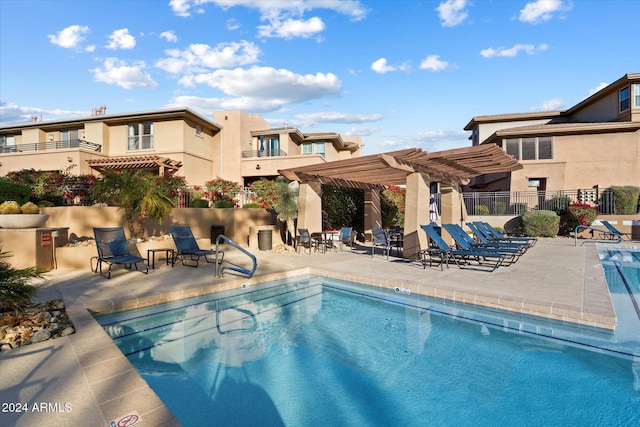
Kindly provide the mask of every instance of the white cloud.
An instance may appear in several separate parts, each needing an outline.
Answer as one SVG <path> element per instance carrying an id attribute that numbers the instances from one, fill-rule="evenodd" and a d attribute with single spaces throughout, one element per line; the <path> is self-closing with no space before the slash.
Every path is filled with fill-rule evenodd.
<path id="1" fill-rule="evenodd" d="M 160 34 L 160 38 L 163 38 L 168 42 L 176 43 L 178 40 L 178 38 L 174 32 L 175 31 L 169 30 L 167 31 L 165 31 Z"/>
<path id="2" fill-rule="evenodd" d="M 422 61 L 420 65 L 420 69 L 424 69 L 432 71 L 441 71 L 446 69 L 450 67 L 450 65 L 448 62 L 440 60 L 438 55 L 430 55 Z"/>
<path id="3" fill-rule="evenodd" d="M 196 75 L 187 77 L 188 82 L 192 84 L 204 84 L 222 91 L 227 95 L 236 96 L 258 98 L 265 100 L 272 100 L 281 104 L 302 102 L 311 99 L 337 95 L 341 88 L 341 83 L 337 76 L 331 73 L 326 74 L 320 73 L 303 75 L 294 73 L 288 70 L 254 66 L 248 69 L 237 68 L 232 70 L 226 69 L 218 70 L 212 73 Z"/>
<path id="4" fill-rule="evenodd" d="M 589 96 L 593 95 L 594 94 L 604 88 L 608 86 L 610 84 L 602 82 L 598 86 L 594 88 L 589 91 Z"/>
<path id="5" fill-rule="evenodd" d="M 226 26 L 227 30 L 234 31 L 240 28 L 242 26 L 234 19 L 229 19 L 228 21 L 227 19 Z"/>
<path id="6" fill-rule="evenodd" d="M 459 25 L 467 18 L 468 14 L 465 8 L 468 2 L 467 0 L 448 0 L 440 4 L 436 9 L 442 22 L 442 26 L 447 27 L 451 27 Z"/>
<path id="7" fill-rule="evenodd" d="M 344 135 L 349 136 L 356 136 L 365 137 L 373 135 L 379 132 L 380 130 L 379 128 L 373 127 L 369 127 L 355 126 L 344 132 Z"/>
<path id="8" fill-rule="evenodd" d="M 505 48 L 501 47 L 496 49 L 492 48 L 484 49 L 480 51 L 481 55 L 486 58 L 503 57 L 513 57 L 517 56 L 520 52 L 524 52 L 529 55 L 535 54 L 537 52 L 542 51 L 546 51 L 549 45 L 543 44 L 536 46 L 532 44 L 517 44 L 510 48 Z"/>
<path id="9" fill-rule="evenodd" d="M 37 116 L 39 120 L 52 120 L 61 118 L 86 116 L 90 115 L 88 111 L 79 111 L 55 109 L 49 110 L 41 108 L 24 106 L 19 106 L 14 103 L 0 102 L 0 125 L 4 125 L 14 123 L 27 123 L 32 122 L 32 117 Z"/>
<path id="10" fill-rule="evenodd" d="M 80 47 L 81 42 L 85 40 L 85 35 L 91 31 L 88 26 L 73 25 L 68 27 L 67 27 L 53 35 L 47 35 L 51 43 L 67 49 L 75 49 Z"/>
<path id="11" fill-rule="evenodd" d="M 192 0 L 170 0 L 169 5 L 174 12 L 177 16 L 190 16 L 190 9 Z"/>
<path id="12" fill-rule="evenodd" d="M 520 11 L 519 20 L 527 23 L 536 24 L 550 20 L 552 18 L 554 13 L 561 12 L 571 9 L 571 4 L 564 5 L 562 0 L 537 0 L 526 4 L 524 8 Z"/>
<path id="13" fill-rule="evenodd" d="M 555 111 L 560 110 L 564 107 L 565 103 L 562 99 L 558 98 L 545 101 L 540 105 L 532 108 L 530 109 L 533 111 Z"/>
<path id="14" fill-rule="evenodd" d="M 123 61 L 116 58 L 107 58 L 104 62 L 103 67 L 90 70 L 94 75 L 94 80 L 100 82 L 116 85 L 126 89 L 131 89 L 135 87 L 154 88 L 159 85 L 151 78 L 150 74 L 143 72 L 147 65 L 142 61 L 138 61 L 130 65 Z"/>
<path id="15" fill-rule="evenodd" d="M 302 38 L 308 38 L 321 32 L 326 28 L 324 23 L 319 17 L 313 17 L 307 20 L 288 19 L 283 22 L 277 19 L 273 19 L 268 25 L 258 26 L 259 36 L 269 38 L 281 38 L 285 39 Z"/>
<path id="16" fill-rule="evenodd" d="M 240 65 L 246 65 L 256 63 L 261 52 L 258 46 L 253 43 L 245 41 L 239 42 L 221 43 L 213 47 L 206 44 L 192 44 L 186 50 L 173 49 L 164 51 L 168 57 L 157 61 L 155 66 L 173 74 L 202 72 L 206 70 L 232 67 Z"/>
<path id="17" fill-rule="evenodd" d="M 408 71 L 410 67 L 409 67 L 408 63 L 404 63 L 399 65 L 392 66 L 388 64 L 386 58 L 381 58 L 371 63 L 371 69 L 376 72 L 380 74 L 384 74 L 389 72 L 400 71 Z"/>
<path id="18" fill-rule="evenodd" d="M 109 42 L 106 46 L 107 49 L 115 50 L 118 49 L 133 49 L 136 44 L 136 39 L 129 33 L 128 29 L 124 28 L 124 29 L 115 30 L 109 37 Z"/>
<path id="19" fill-rule="evenodd" d="M 345 124 L 360 123 L 373 122 L 383 119 L 383 114 L 354 114 L 335 112 L 318 112 L 316 113 L 299 114 L 295 115 L 295 119 L 306 126 L 312 126 L 321 123 L 338 123 Z"/>
<path id="20" fill-rule="evenodd" d="M 436 131 L 427 131 L 418 133 L 404 138 L 407 147 L 413 147 L 417 146 L 429 152 L 439 151 L 457 148 L 467 147 L 471 144 L 468 139 L 469 133 L 464 131 L 454 130 L 440 130 Z"/>

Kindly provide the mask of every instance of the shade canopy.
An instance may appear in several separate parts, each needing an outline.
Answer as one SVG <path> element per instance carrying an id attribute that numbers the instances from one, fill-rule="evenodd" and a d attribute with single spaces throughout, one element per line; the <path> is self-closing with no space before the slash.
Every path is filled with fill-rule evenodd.
<path id="1" fill-rule="evenodd" d="M 177 171 L 182 166 L 181 162 L 167 158 L 154 155 L 146 156 L 132 156 L 114 157 L 103 159 L 92 159 L 86 160 L 91 168 L 100 172 L 107 170 L 133 170 L 144 169 L 158 171 L 158 175 L 170 175 Z"/>
<path id="2" fill-rule="evenodd" d="M 385 185 L 402 185 L 406 183 L 407 176 L 417 172 L 422 173 L 430 182 L 442 182 L 454 184 L 484 174 L 515 171 L 522 168 L 521 164 L 495 144 L 487 144 L 471 147 L 428 153 L 416 148 L 341 160 L 289 169 L 279 170 L 280 174 L 293 181 L 312 182 L 364 189 L 380 188 Z"/>

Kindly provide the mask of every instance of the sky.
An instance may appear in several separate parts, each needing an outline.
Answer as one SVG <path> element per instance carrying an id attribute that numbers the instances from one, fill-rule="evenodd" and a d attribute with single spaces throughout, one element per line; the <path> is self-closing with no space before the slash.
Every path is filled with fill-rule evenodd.
<path id="1" fill-rule="evenodd" d="M 105 104 L 107 114 L 185 107 L 211 120 L 213 112 L 238 109 L 264 117 L 272 127 L 294 126 L 304 133 L 327 131 L 362 137 L 365 155 L 416 147 L 430 152 L 470 146 L 469 133 L 462 129 L 475 116 L 568 109 L 596 91 L 628 73 L 640 72 L 639 38 L 635 24 L 640 13 L 640 0 L 448 0 L 444 1 L 378 0 L 0 0 L 0 125 L 31 122 L 34 114 L 44 121 L 89 116 L 92 110 Z"/>

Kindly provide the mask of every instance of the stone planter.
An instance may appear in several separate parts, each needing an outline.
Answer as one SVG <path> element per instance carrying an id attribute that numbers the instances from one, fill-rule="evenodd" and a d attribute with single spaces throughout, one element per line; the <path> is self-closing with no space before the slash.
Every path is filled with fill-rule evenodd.
<path id="1" fill-rule="evenodd" d="M 0 227 L 10 229 L 14 229 L 37 228 L 43 226 L 49 217 L 49 214 L 4 214 L 0 216 Z"/>

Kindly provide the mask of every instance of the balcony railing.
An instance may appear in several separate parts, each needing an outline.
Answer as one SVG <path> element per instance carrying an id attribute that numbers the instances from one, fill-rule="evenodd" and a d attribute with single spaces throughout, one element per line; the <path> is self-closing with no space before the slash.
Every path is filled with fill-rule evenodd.
<path id="1" fill-rule="evenodd" d="M 79 139 L 75 140 L 59 141 L 49 141 L 33 143 L 29 143 L 5 146 L 0 146 L 0 153 L 12 153 L 21 152 L 38 151 L 51 150 L 75 148 L 80 148 L 91 151 L 100 152 L 103 145 Z"/>
<path id="2" fill-rule="evenodd" d="M 535 210 L 549 210 L 559 212 L 565 210 L 568 205 L 575 202 L 588 203 L 597 207 L 599 214 L 612 214 L 615 210 L 613 192 L 609 189 L 579 189 L 575 190 L 541 191 L 507 192 L 475 192 L 462 194 L 468 215 L 521 215 L 528 211 Z"/>
<path id="3" fill-rule="evenodd" d="M 249 150 L 247 151 L 242 151 L 242 158 L 246 158 L 267 157 L 274 157 L 287 156 L 287 153 L 282 150 Z"/>

